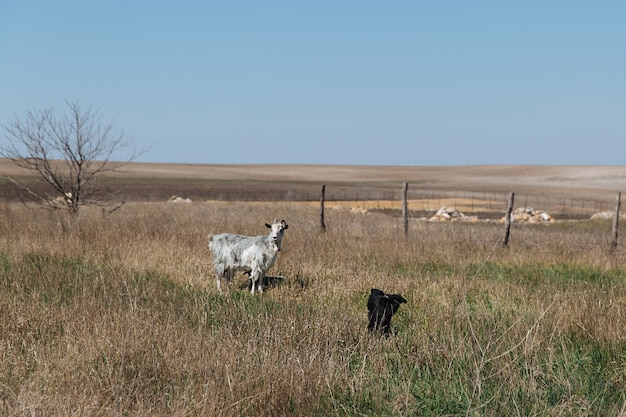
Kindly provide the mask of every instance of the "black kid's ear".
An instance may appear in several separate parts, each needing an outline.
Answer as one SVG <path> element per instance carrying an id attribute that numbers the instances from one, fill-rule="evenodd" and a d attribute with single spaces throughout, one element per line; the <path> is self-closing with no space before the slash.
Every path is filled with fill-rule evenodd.
<path id="1" fill-rule="evenodd" d="M 386 294 L 383 291 L 375 288 L 372 288 L 371 290 L 371 294 L 374 294 L 379 296 L 383 296 Z"/>
<path id="2" fill-rule="evenodd" d="M 402 303 L 407 303 L 407 301 L 405 298 L 398 294 L 390 294 L 388 296 L 392 302 L 396 303 L 398 305 Z"/>

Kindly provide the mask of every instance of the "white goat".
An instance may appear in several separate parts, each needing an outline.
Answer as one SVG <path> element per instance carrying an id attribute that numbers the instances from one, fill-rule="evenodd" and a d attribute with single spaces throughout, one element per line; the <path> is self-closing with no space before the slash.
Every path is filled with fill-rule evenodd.
<path id="1" fill-rule="evenodd" d="M 288 226 L 284 219 L 279 222 L 275 219 L 272 225 L 265 223 L 266 227 L 271 229 L 269 235 L 257 236 L 245 236 L 227 233 L 208 236 L 210 249 L 213 256 L 213 261 L 217 282 L 217 288 L 221 293 L 221 279 L 225 278 L 229 281 L 238 270 L 249 273 L 252 286 L 250 293 L 254 294 L 256 285 L 259 292 L 263 293 L 263 281 L 267 272 L 274 264 L 281 246 L 283 235 Z"/>

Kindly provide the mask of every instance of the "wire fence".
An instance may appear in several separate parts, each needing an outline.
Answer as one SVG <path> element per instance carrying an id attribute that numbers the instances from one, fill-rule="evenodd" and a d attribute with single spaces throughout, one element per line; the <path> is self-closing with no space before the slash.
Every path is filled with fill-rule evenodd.
<path id="1" fill-rule="evenodd" d="M 502 215 L 506 212 L 508 195 L 516 190 L 499 193 L 490 192 L 418 190 L 409 188 L 407 196 L 409 211 L 414 212 L 434 213 L 442 207 L 453 207 L 462 212 Z M 587 218 L 593 214 L 612 210 L 614 203 L 614 193 L 606 193 L 606 199 L 590 198 L 563 195 L 553 196 L 516 193 L 515 208 L 523 207 L 546 211 L 554 216 L 564 218 Z M 352 187 L 339 187 L 327 186 L 325 190 L 325 199 L 326 205 L 340 204 L 384 210 L 401 210 L 401 187 L 385 189 L 378 187 L 372 189 L 362 188 L 356 190 Z M 317 192 L 310 190 L 269 190 L 259 193 L 242 190 L 207 190 L 201 197 L 206 200 L 241 201 L 319 201 L 321 196 L 321 184 Z"/>
<path id="2" fill-rule="evenodd" d="M 597 212 L 613 211 L 615 196 L 612 192 L 588 194 L 574 190 L 570 196 L 564 190 L 556 194 L 524 193 L 514 189 L 501 192 L 425 189 L 409 183 L 407 196 L 409 212 L 412 217 L 434 213 L 442 207 L 452 207 L 469 214 L 480 214 L 484 217 L 504 216 L 510 192 L 515 192 L 515 208 L 523 207 L 546 211 L 556 218 L 587 218 Z M 167 201 L 175 196 L 194 201 L 216 200 L 221 201 L 276 201 L 311 202 L 320 200 L 322 184 L 279 182 L 248 181 L 225 183 L 186 182 L 182 181 L 168 182 L 153 181 L 145 183 L 132 183 L 120 188 L 116 198 L 125 201 L 143 201 L 154 202 Z M 401 210 L 402 184 L 355 183 L 335 184 L 326 185 L 325 198 L 327 206 L 340 204 L 384 210 Z M 0 184 L 0 201 L 17 201 L 16 193 L 5 184 Z"/>

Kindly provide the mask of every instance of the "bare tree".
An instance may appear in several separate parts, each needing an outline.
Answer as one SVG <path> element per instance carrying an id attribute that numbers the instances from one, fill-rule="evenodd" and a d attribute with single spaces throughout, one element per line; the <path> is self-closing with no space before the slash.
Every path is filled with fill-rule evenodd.
<path id="1" fill-rule="evenodd" d="M 68 109 L 58 117 L 52 109 L 29 111 L 23 119 L 16 119 L 8 124 L 0 124 L 5 132 L 7 142 L 0 145 L 0 155 L 13 161 L 16 165 L 29 171 L 46 185 L 42 191 L 33 189 L 23 181 L 7 176 L 3 176 L 15 188 L 22 199 L 34 201 L 47 208 L 65 210 L 74 215 L 78 215 L 81 207 L 87 205 L 110 205 L 111 196 L 103 194 L 97 186 L 97 178 L 109 172 L 117 171 L 124 165 L 135 159 L 139 154 L 133 151 L 131 156 L 121 161 L 113 161 L 114 156 L 122 149 L 131 146 L 121 131 L 116 131 L 111 123 L 102 123 L 102 118 L 98 111 L 82 110 L 79 104 L 66 102 Z"/>

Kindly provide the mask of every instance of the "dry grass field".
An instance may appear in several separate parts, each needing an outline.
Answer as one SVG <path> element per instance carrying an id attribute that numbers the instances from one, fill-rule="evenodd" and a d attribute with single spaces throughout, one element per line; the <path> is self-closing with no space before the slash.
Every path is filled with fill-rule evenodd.
<path id="1" fill-rule="evenodd" d="M 558 222 L 550 225 L 513 225 L 509 248 L 501 248 L 503 225 L 496 223 L 435 223 L 412 221 L 405 239 L 399 219 L 380 209 L 363 214 L 342 210 L 326 211 L 327 232 L 319 232 L 319 204 L 295 201 L 208 201 L 202 197 L 207 183 L 260 193 L 273 189 L 318 188 L 323 183 L 352 190 L 407 181 L 426 190 L 432 178 L 444 176 L 442 189 L 483 193 L 517 191 L 539 182 L 535 194 L 613 199 L 626 177 L 624 168 L 538 167 L 530 180 L 521 167 L 475 167 L 437 168 L 255 167 L 162 166 L 138 164 L 129 168 L 126 179 L 139 196 L 108 217 L 97 208 L 85 208 L 78 221 L 67 222 L 59 213 L 27 208 L 7 197 L 0 202 L 0 415 L 13 416 L 289 416 L 390 416 L 394 415 L 473 416 L 625 416 L 626 410 L 626 251 L 622 245 L 609 255 L 611 221 Z M 222 295 L 217 292 L 207 246 L 207 234 L 226 231 L 254 235 L 268 231 L 262 224 L 277 217 L 289 224 L 273 274 L 285 279 L 260 295 L 249 295 L 245 276 L 239 276 Z M 388 338 L 367 334 L 366 300 L 371 287 L 402 294 L 407 300 L 392 321 L 397 334 Z M 191 204 L 169 204 L 161 197 L 176 194 L 192 182 L 198 195 Z"/>

